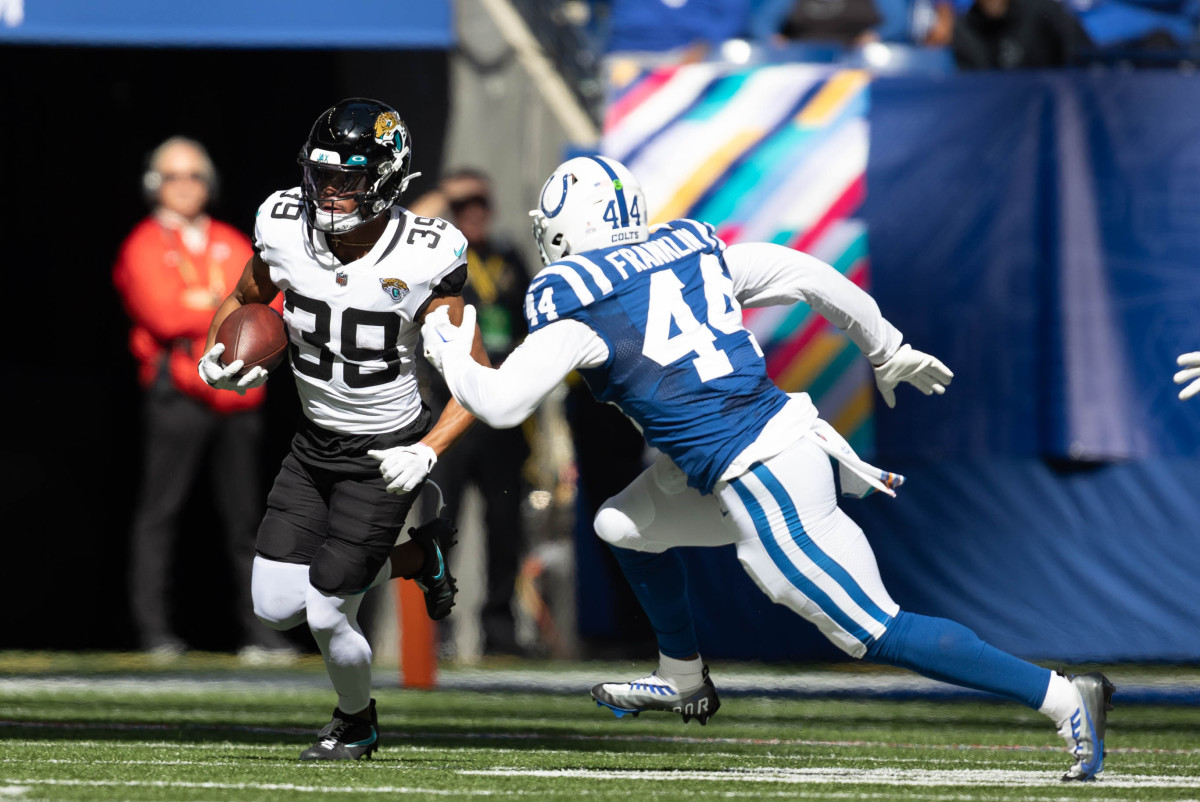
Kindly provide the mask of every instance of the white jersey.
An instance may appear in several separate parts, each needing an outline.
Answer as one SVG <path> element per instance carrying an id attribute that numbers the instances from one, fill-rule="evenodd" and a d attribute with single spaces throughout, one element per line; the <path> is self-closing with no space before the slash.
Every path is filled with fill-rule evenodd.
<path id="1" fill-rule="evenodd" d="M 382 434 L 400 429 L 416 418 L 422 407 L 413 362 L 421 328 L 414 319 L 430 299 L 432 288 L 465 263 L 466 241 L 463 234 L 445 220 L 417 216 L 397 205 L 390 210 L 388 225 L 376 244 L 364 257 L 345 265 L 329 250 L 324 233 L 309 227 L 298 188 L 272 194 L 258 209 L 254 243 L 270 270 L 271 281 L 284 293 L 284 317 L 290 340 L 290 361 L 304 414 L 322 428 L 348 434 Z"/>

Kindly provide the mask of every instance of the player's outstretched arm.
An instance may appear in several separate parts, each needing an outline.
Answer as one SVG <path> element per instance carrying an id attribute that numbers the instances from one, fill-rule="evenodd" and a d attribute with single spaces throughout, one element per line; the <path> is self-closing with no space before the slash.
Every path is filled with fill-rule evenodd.
<path id="1" fill-rule="evenodd" d="M 485 368 L 465 356 L 462 327 L 455 326 L 443 314 L 428 315 L 422 330 L 426 356 L 444 377 L 452 394 L 468 410 L 493 428 L 509 428 L 519 425 L 532 414 L 546 397 L 576 368 L 603 364 L 607 357 L 607 346 L 589 327 L 576 321 L 564 319 L 534 331 L 509 355 L 498 369 Z M 467 314 L 473 324 L 475 309 L 468 305 Z"/>
<path id="2" fill-rule="evenodd" d="M 1177 365 L 1187 368 L 1176 373 L 1173 380 L 1177 384 L 1188 384 L 1179 393 L 1180 400 L 1187 400 L 1200 393 L 1200 351 L 1181 354 L 1177 359 Z"/>
<path id="3" fill-rule="evenodd" d="M 771 243 L 745 243 L 729 247 L 724 254 L 739 302 L 748 307 L 790 304 L 803 301 L 847 334 L 872 362 L 878 389 L 889 407 L 895 407 L 894 389 L 902 382 L 910 383 L 926 395 L 943 394 L 954 374 L 937 358 L 902 344 L 902 334 L 884 318 L 873 298 L 830 265 L 807 254 Z"/>
<path id="4" fill-rule="evenodd" d="M 902 334 L 884 318 L 873 298 L 836 269 L 821 260 L 790 248 L 770 243 L 739 243 L 726 249 L 723 255 L 733 281 L 734 294 L 740 304 L 748 308 L 803 302 L 847 334 L 873 364 L 881 364 L 896 353 L 902 343 Z"/>

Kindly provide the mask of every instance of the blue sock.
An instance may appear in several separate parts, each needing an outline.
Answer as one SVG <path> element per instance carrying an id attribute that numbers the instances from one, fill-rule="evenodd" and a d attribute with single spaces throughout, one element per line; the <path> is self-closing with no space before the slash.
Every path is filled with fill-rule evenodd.
<path id="1" fill-rule="evenodd" d="M 1051 671 L 1008 654 L 984 642 L 969 628 L 950 620 L 909 613 L 901 611 L 885 634 L 868 649 L 865 659 L 878 663 L 906 668 L 928 677 L 963 687 L 990 692 L 1023 704 L 1036 710 L 1042 705 L 1049 683 Z"/>
<path id="2" fill-rule="evenodd" d="M 659 553 L 642 552 L 610 546 L 624 574 L 647 616 L 656 635 L 660 651 L 667 656 L 682 659 L 699 652 L 698 640 L 695 634 L 687 591 L 687 575 L 681 556 L 674 549 Z"/>

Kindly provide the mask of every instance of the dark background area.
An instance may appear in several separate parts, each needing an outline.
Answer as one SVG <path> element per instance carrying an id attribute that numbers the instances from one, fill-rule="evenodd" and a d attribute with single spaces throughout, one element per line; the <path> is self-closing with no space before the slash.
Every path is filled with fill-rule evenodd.
<path id="1" fill-rule="evenodd" d="M 139 184 L 148 152 L 171 134 L 189 135 L 207 145 L 220 176 L 220 194 L 211 212 L 252 237 L 255 210 L 271 192 L 299 184 L 296 156 L 316 116 L 345 96 L 371 96 L 398 108 L 413 133 L 416 178 L 405 197 L 414 198 L 437 180 L 448 109 L 448 57 L 445 51 L 319 51 L 0 47 L 0 73 L 4 78 L 0 141 L 8 180 L 0 199 L 0 229 L 3 233 L 8 361 L 1 372 L 3 428 L 0 438 L 0 581 L 10 605 L 0 636 L 0 648 L 133 648 L 125 575 L 128 529 L 140 469 L 139 392 L 127 343 L 128 323 L 110 279 L 119 242 L 147 212 Z M 174 577 L 178 631 L 194 648 L 227 651 L 237 648 L 228 572 L 207 487 L 200 487 L 187 507 Z M 289 373 L 281 371 L 270 380 L 263 498 L 285 452 L 299 411 Z"/>

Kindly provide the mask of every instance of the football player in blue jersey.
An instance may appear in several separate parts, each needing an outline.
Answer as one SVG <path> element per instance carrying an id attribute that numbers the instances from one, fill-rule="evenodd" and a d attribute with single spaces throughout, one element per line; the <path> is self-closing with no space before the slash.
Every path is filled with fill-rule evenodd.
<path id="1" fill-rule="evenodd" d="M 534 233 L 546 267 L 531 281 L 525 304 L 530 334 L 498 370 L 481 366 L 470 355 L 475 312 L 468 306 L 459 327 L 438 309 L 427 317 L 422 330 L 426 353 L 463 407 L 494 427 L 514 426 L 522 422 L 570 371 L 579 370 L 597 399 L 618 405 L 660 454 L 652 465 L 597 512 L 594 528 L 618 558 L 656 633 L 660 650 L 658 670 L 634 681 L 599 684 L 591 695 L 619 715 L 668 710 L 705 723 L 720 703 L 701 656 L 687 599 L 684 565 L 673 547 L 736 544 L 739 561 L 765 594 L 817 626 L 832 642 L 853 657 L 910 669 L 935 679 L 1000 695 L 1040 711 L 1054 721 L 1074 760 L 1064 779 L 1091 780 L 1103 767 L 1105 727 L 1113 686 L 1100 672 L 1068 677 L 999 651 L 959 623 L 902 611 L 884 588 L 871 547 L 862 531 L 837 505 L 830 457 L 838 464 L 844 491 L 858 495 L 877 490 L 893 495 L 903 478 L 866 464 L 818 414 L 807 394 L 787 394 L 772 384 L 756 339 L 742 325 L 741 308 L 805 302 L 847 334 L 872 363 L 877 388 L 890 408 L 899 384 L 908 382 L 926 395 L 943 393 L 953 374 L 940 361 L 907 345 L 870 296 L 821 260 L 778 245 L 752 242 L 725 247 L 707 223 L 680 219 L 650 229 L 645 198 L 636 178 L 621 163 L 602 157 L 577 157 L 559 166 L 545 184 L 532 216 Z"/>

